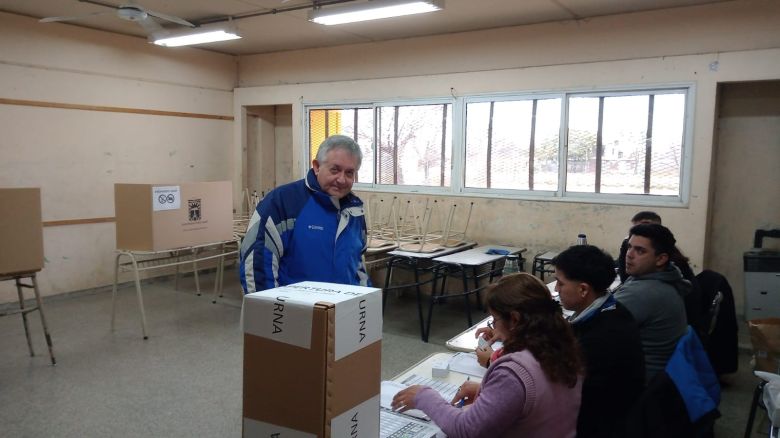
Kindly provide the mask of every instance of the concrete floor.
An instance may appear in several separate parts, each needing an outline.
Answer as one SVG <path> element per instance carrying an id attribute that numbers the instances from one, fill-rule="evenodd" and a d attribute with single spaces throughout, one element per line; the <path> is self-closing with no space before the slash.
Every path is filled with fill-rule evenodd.
<path id="1" fill-rule="evenodd" d="M 241 431 L 242 337 L 239 325 L 241 296 L 234 270 L 227 270 L 225 284 L 226 296 L 212 305 L 209 288 L 213 282 L 213 273 L 201 277 L 205 296 L 195 296 L 193 278 L 183 278 L 179 292 L 175 290 L 171 279 L 150 280 L 143 284 L 150 339 L 142 340 L 139 314 L 133 287 L 130 283 L 120 288 L 116 332 L 110 332 L 111 290 L 88 291 L 46 299 L 45 307 L 58 365 L 50 366 L 37 314 L 32 314 L 30 320 L 36 356 L 29 357 L 20 316 L 0 318 L 0 411 L 0 435 L 12 437 L 81 437 L 104 436 L 142 437 L 239 436 Z M 444 342 L 468 326 L 460 302 L 435 308 L 430 343 L 420 342 L 415 301 L 410 295 L 389 298 L 384 323 L 382 355 L 382 379 L 388 379 L 434 352 L 445 351 Z M 724 386 L 721 406 L 722 418 L 716 423 L 716 437 L 743 437 L 755 377 L 751 376 L 748 353 L 741 353 L 739 373 L 728 377 L 729 385 Z M 756 429 L 766 430 L 765 414 L 757 415 Z M 475 322 L 485 316 L 477 310 Z M 763 437 L 766 433 L 757 432 L 752 436 Z"/>

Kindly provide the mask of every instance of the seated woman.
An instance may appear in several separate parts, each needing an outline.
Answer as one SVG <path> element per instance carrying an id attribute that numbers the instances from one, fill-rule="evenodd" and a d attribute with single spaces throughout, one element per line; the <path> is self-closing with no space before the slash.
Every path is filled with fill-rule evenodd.
<path id="1" fill-rule="evenodd" d="M 486 289 L 485 304 L 493 318 L 495 335 L 503 340 L 503 347 L 492 362 L 481 383 L 465 382 L 452 401 L 446 401 L 432 388 L 417 385 L 408 387 L 394 396 L 392 408 L 401 411 L 414 408 L 422 410 L 451 438 L 506 437 L 575 437 L 581 394 L 582 368 L 578 346 L 568 322 L 563 319 L 559 306 L 551 297 L 545 285 L 535 277 L 525 272 L 504 277 Z M 462 400 L 467 407 L 461 408 L 452 405 Z"/>

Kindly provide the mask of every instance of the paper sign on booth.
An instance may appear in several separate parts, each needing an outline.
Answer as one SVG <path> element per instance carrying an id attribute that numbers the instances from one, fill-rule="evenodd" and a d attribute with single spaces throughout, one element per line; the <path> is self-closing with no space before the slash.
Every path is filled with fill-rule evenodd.
<path id="1" fill-rule="evenodd" d="M 181 199 L 180 186 L 154 186 L 152 189 L 152 199 L 153 211 L 172 210 L 180 209 L 181 203 Z"/>

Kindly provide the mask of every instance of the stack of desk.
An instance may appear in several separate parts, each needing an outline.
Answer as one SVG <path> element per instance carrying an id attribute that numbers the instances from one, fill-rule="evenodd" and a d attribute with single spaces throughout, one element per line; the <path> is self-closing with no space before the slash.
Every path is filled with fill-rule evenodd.
<path id="1" fill-rule="evenodd" d="M 478 304 L 481 308 L 480 291 L 495 280 L 501 277 L 503 265 L 498 263 L 505 260 L 508 255 L 519 255 L 527 250 L 524 248 L 512 247 L 497 245 L 485 245 L 465 251 L 438 257 L 433 261 L 440 264 L 443 277 L 439 294 L 432 293 L 429 308 L 427 325 L 424 340 L 427 340 L 432 314 L 433 304 L 458 296 L 464 297 L 468 322 L 467 327 L 473 324 L 471 313 L 470 295 L 476 295 Z M 447 276 L 459 275 L 462 281 L 463 288 L 460 292 L 452 294 L 445 294 L 446 280 Z M 483 278 L 488 281 L 482 282 Z"/>
<path id="2" fill-rule="evenodd" d="M 433 305 L 455 297 L 464 297 L 467 311 L 468 326 L 472 324 L 470 304 L 470 295 L 477 295 L 488 284 L 501 276 L 499 263 L 511 254 L 521 254 L 526 249 L 496 245 L 488 245 L 475 248 L 476 243 L 467 243 L 458 247 L 446 248 L 430 253 L 421 253 L 395 250 L 388 253 L 390 257 L 387 263 L 387 269 L 383 294 L 383 307 L 385 306 L 388 292 L 394 289 L 413 287 L 416 292 L 422 341 L 427 342 L 429 336 Z M 414 276 L 413 282 L 400 285 L 391 285 L 393 270 L 399 267 L 411 270 Z M 447 276 L 460 274 L 463 284 L 462 291 L 452 294 L 445 293 Z M 431 291 L 426 319 L 423 313 L 423 297 L 421 286 L 431 283 Z M 486 254 L 490 250 L 499 250 L 507 254 Z M 483 279 L 487 280 L 484 284 L 480 284 Z"/>
<path id="3" fill-rule="evenodd" d="M 386 272 L 383 293 L 383 310 L 386 306 L 387 295 L 392 291 L 407 288 L 414 288 L 416 295 L 418 307 L 418 314 L 422 340 L 427 343 L 428 335 L 423 315 L 422 304 L 423 297 L 421 286 L 431 283 L 431 291 L 435 291 L 437 283 L 442 276 L 438 266 L 433 260 L 438 257 L 466 250 L 475 247 L 476 243 L 470 242 L 456 247 L 445 247 L 433 252 L 415 252 L 398 250 L 390 251 L 388 255 Z M 393 271 L 398 268 L 411 271 L 413 275 L 413 282 L 407 283 L 392 285 Z"/>

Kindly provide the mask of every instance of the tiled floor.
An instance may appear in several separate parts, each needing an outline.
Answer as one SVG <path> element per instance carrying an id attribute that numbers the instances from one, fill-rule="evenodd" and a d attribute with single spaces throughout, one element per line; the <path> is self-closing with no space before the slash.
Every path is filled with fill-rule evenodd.
<path id="1" fill-rule="evenodd" d="M 45 344 L 36 314 L 31 315 L 34 345 L 38 354 L 32 358 L 28 356 L 22 325 L 18 317 L 0 318 L 0 418 L 2 436 L 49 437 L 121 436 L 125 437 L 238 436 L 241 430 L 242 339 L 239 323 L 241 298 L 234 271 L 226 272 L 226 297 L 213 305 L 209 296 L 195 296 L 192 278 L 184 278 L 180 291 L 175 291 L 171 280 L 156 280 L 143 284 L 150 339 L 142 340 L 138 308 L 131 285 L 121 288 L 116 332 L 109 331 L 111 302 L 110 291 L 79 293 L 47 300 L 45 304 L 58 363 L 55 367 L 49 365 Z M 429 344 L 420 342 L 416 306 L 412 294 L 400 297 L 390 297 L 385 315 L 383 342 L 382 377 L 388 379 L 433 352 L 444 351 L 445 341 L 468 326 L 459 302 L 436 307 Z M 740 356 L 740 371 L 724 386 L 721 406 L 722 418 L 717 422 L 716 437 L 743 437 L 751 395 L 756 381 L 750 372 L 748 354 Z M 207 291 L 214 279 L 213 274 L 204 276 L 202 285 Z M 758 417 L 757 426 L 767 430 L 762 412 Z M 477 311 L 475 321 L 485 316 Z M 753 437 L 767 436 L 757 431 Z"/>

